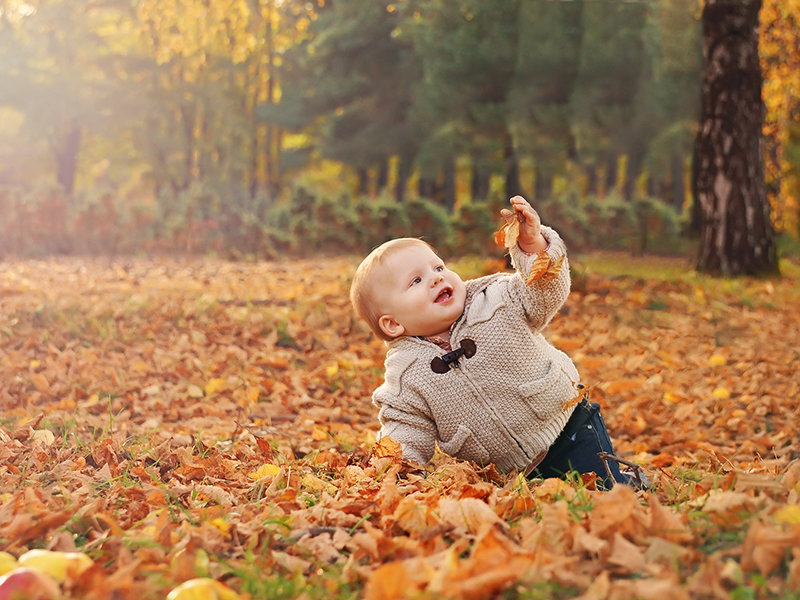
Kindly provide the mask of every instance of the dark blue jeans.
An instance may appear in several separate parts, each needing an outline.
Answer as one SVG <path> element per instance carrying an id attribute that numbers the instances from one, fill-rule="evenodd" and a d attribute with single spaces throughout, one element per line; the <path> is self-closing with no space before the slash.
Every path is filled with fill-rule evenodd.
<path id="1" fill-rule="evenodd" d="M 578 405 L 559 436 L 550 447 L 544 460 L 530 473 L 529 477 L 563 477 L 572 470 L 581 473 L 595 472 L 598 477 L 597 484 L 599 488 L 609 489 L 617 482 L 636 486 L 635 479 L 622 474 L 616 461 L 610 459 L 606 461 L 611 472 L 611 478 L 603 461 L 598 455 L 601 451 L 614 455 L 612 444 L 598 404 L 583 399 Z"/>

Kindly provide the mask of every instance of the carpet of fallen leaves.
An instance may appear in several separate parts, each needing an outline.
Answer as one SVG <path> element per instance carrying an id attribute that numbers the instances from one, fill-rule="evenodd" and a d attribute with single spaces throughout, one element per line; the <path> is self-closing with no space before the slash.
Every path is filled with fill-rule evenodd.
<path id="1" fill-rule="evenodd" d="M 381 381 L 384 350 L 352 316 L 346 294 L 355 260 L 331 259 L 304 262 L 234 263 L 219 260 L 65 259 L 0 263 L 0 549 L 16 557 L 33 548 L 82 552 L 95 560 L 91 568 L 60 583 L 65 598 L 162 598 L 181 582 L 198 577 L 214 578 L 243 598 L 655 598 L 800 597 L 800 464 L 798 366 L 800 359 L 800 269 L 790 264 L 783 280 L 711 280 L 692 275 L 660 278 L 658 263 L 643 265 L 653 276 L 608 276 L 577 268 L 573 295 L 547 331 L 551 341 L 574 357 L 594 400 L 600 403 L 619 455 L 642 464 L 653 486 L 648 492 L 619 487 L 606 493 L 593 490 L 591 481 L 531 480 L 439 456 L 425 469 L 401 460 L 393 443 L 375 443 L 377 424 L 369 394 Z M 495 269 L 503 263 L 474 260 L 460 266 L 470 277 Z"/>

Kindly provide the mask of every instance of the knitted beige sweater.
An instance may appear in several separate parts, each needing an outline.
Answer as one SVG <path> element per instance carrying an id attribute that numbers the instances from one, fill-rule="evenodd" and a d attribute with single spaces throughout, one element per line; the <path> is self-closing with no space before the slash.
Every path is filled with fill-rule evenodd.
<path id="1" fill-rule="evenodd" d="M 500 471 L 522 470 L 549 448 L 567 422 L 574 407 L 565 408 L 578 394 L 579 373 L 568 356 L 551 345 L 540 333 L 565 302 L 570 289 L 569 267 L 565 257 L 559 276 L 553 279 L 539 279 L 525 285 L 536 255 L 529 256 L 516 247 L 510 253 L 517 273 L 500 273 L 466 282 L 467 296 L 464 311 L 452 330 L 451 343 L 455 350 L 465 338 L 475 341 L 476 353 L 470 358 L 461 357 L 446 373 L 435 373 L 430 362 L 444 353 L 435 343 L 420 338 L 404 336 L 390 342 L 385 363 L 385 382 L 373 393 L 373 402 L 379 408 L 380 436 L 388 436 L 402 444 L 404 458 L 424 464 L 430 460 L 436 447 L 455 457 L 483 464 L 494 463 Z M 542 233 L 549 243 L 547 251 L 554 263 L 567 254 L 564 243 L 554 230 L 542 226 Z"/>

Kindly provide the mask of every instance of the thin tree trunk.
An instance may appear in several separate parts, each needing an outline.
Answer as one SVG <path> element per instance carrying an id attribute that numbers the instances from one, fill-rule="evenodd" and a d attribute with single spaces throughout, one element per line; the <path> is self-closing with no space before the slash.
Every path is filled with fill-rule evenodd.
<path id="1" fill-rule="evenodd" d="M 63 190 L 66 196 L 71 197 L 74 192 L 75 180 L 77 169 L 78 156 L 81 138 L 81 129 L 77 124 L 73 123 L 69 127 L 62 140 L 56 140 L 55 152 L 57 165 L 57 179 Z"/>
<path id="2" fill-rule="evenodd" d="M 389 174 L 389 170 L 388 157 L 387 159 L 381 160 L 378 166 L 376 177 L 376 194 L 379 194 L 385 190 L 388 184 Z"/>
<path id="3" fill-rule="evenodd" d="M 520 175 L 519 162 L 517 154 L 513 144 L 513 139 L 510 133 L 506 132 L 505 138 L 504 157 L 506 170 L 505 183 L 505 187 L 506 197 L 510 197 L 523 194 L 522 186 L 520 180 Z"/>
<path id="4" fill-rule="evenodd" d="M 679 214 L 682 212 L 685 198 L 684 173 L 685 169 L 683 156 L 680 153 L 676 152 L 672 154 L 671 169 L 672 173 L 671 178 L 672 195 L 671 193 L 671 205 Z"/>
<path id="5" fill-rule="evenodd" d="M 272 106 L 275 102 L 275 71 L 276 73 L 273 15 L 274 11 L 273 0 L 267 0 L 267 6 L 265 29 L 266 58 L 267 60 L 266 71 L 267 83 L 265 100 L 268 106 Z M 278 154 L 276 145 L 277 133 L 275 124 L 267 122 L 266 127 L 266 139 L 265 143 L 266 159 L 266 169 L 267 189 L 271 195 L 277 195 L 279 186 L 279 168 Z"/>
<path id="6" fill-rule="evenodd" d="M 413 164 L 413 157 L 408 155 L 401 154 L 398 159 L 397 176 L 394 193 L 395 200 L 399 203 L 405 201 L 406 190 L 408 177 L 411 175 Z"/>
<path id="7" fill-rule="evenodd" d="M 762 76 L 758 56 L 758 22 L 761 0 L 706 0 L 703 12 L 704 64 L 701 122 L 696 140 L 697 152 L 697 198 L 700 204 L 700 243 L 697 264 L 698 271 L 731 275 L 776 273 L 778 268 L 774 234 L 765 190 L 763 160 L 762 126 L 764 109 L 761 97 Z"/>
<path id="8" fill-rule="evenodd" d="M 535 166 L 535 190 L 534 197 L 537 203 L 547 201 L 551 196 L 554 178 L 553 177 L 552 168 L 542 168 L 542 165 L 538 161 Z"/>
<path id="9" fill-rule="evenodd" d="M 478 201 L 488 200 L 490 188 L 490 173 L 485 169 L 476 164 L 473 164 L 472 171 L 471 195 L 473 200 L 480 200 Z"/>
<path id="10" fill-rule="evenodd" d="M 448 211 L 453 212 L 456 201 L 456 167 L 454 157 L 449 156 L 444 160 L 443 171 L 443 205 Z"/>
<path id="11" fill-rule="evenodd" d="M 369 180 L 368 175 L 367 169 L 363 168 L 359 168 L 357 171 L 357 181 L 355 193 L 356 197 L 361 196 L 367 193 L 368 181 Z"/>
<path id="12" fill-rule="evenodd" d="M 608 194 L 616 188 L 618 176 L 618 159 L 616 155 L 607 156 L 604 183 L 604 194 Z"/>

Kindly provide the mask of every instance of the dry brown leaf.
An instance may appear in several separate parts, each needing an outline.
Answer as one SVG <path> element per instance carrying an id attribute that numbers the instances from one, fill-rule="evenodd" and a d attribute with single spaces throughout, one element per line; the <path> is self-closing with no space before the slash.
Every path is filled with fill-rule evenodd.
<path id="1" fill-rule="evenodd" d="M 644 571 L 646 564 L 643 550 L 638 546 L 634 544 L 618 533 L 615 533 L 611 544 L 611 552 L 608 558 L 609 563 L 631 574 L 640 573 Z"/>
<path id="2" fill-rule="evenodd" d="M 563 254 L 558 260 L 553 263 L 551 263 L 546 272 L 541 276 L 543 280 L 548 281 L 556 279 L 560 276 L 564 265 L 565 260 L 565 256 Z"/>
<path id="3" fill-rule="evenodd" d="M 483 501 L 475 498 L 454 499 L 446 498 L 439 502 L 437 511 L 441 520 L 472 533 L 478 533 L 497 525 L 503 526 L 504 524 L 491 507 Z"/>
<path id="4" fill-rule="evenodd" d="M 371 455 L 376 458 L 384 458 L 388 457 L 398 459 L 398 460 L 402 458 L 402 445 L 390 437 L 384 436 L 376 442 L 372 449 Z"/>
<path id="5" fill-rule="evenodd" d="M 515 217 L 509 222 L 504 224 L 495 232 L 494 237 L 495 244 L 500 247 L 508 249 L 513 247 L 517 243 L 519 232 L 520 222 L 518 217 L 515 213 Z"/>
<path id="6" fill-rule="evenodd" d="M 551 265 L 551 258 L 546 252 L 540 252 L 535 258 L 532 265 L 525 284 L 530 285 L 535 281 L 542 278 L 548 271 Z"/>
<path id="7" fill-rule="evenodd" d="M 759 521 L 753 521 L 750 525 L 742 549 L 742 569 L 748 569 L 757 568 L 762 575 L 766 576 L 772 573 L 787 557 L 790 550 L 796 547 L 800 541 L 800 526 L 794 529 L 782 530 Z"/>

